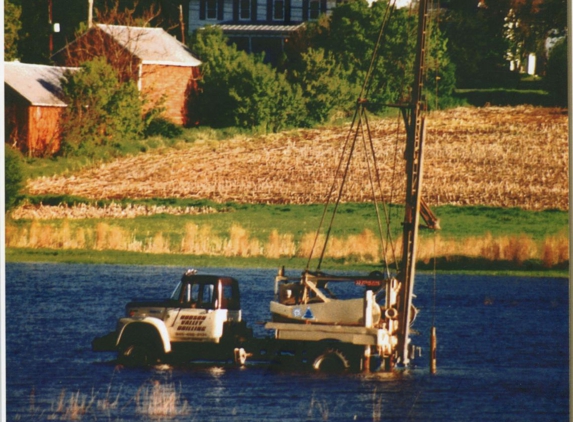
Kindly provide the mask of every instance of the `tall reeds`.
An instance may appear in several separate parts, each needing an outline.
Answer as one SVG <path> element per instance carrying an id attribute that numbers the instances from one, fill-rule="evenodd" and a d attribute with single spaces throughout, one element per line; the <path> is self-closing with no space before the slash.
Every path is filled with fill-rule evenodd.
<path id="1" fill-rule="evenodd" d="M 57 399 L 52 402 L 50 409 L 44 409 L 36 403 L 36 391 L 32 389 L 27 418 L 22 415 L 16 415 L 18 420 L 61 420 L 66 421 L 89 420 L 120 420 L 129 413 L 134 414 L 140 419 L 168 420 L 177 417 L 186 417 L 191 415 L 191 408 L 188 403 L 183 397 L 181 389 L 177 389 L 174 383 L 164 383 L 154 380 L 142 385 L 131 398 L 122 393 L 120 388 L 117 393 L 111 394 L 112 387 L 110 383 L 106 392 L 102 393 L 92 390 L 90 394 L 82 393 L 78 391 L 68 393 L 65 389 L 61 390 Z"/>
<path id="2" fill-rule="evenodd" d="M 260 257 L 269 259 L 299 257 L 308 258 L 315 240 L 315 233 L 304 233 L 297 240 L 292 233 L 280 233 L 275 229 L 265 238 L 257 238 L 241 225 L 233 224 L 226 233 L 216 231 L 209 225 L 187 224 L 181 233 L 169 234 L 158 232 L 145 233 L 136 229 L 130 230 L 103 222 L 98 222 L 95 227 L 73 226 L 66 220 L 58 224 L 33 220 L 29 225 L 9 226 L 6 232 L 6 246 L 15 248 L 105 250 L 129 251 L 162 254 L 182 254 L 227 257 Z M 435 257 L 449 259 L 458 257 L 479 258 L 493 262 L 507 261 L 519 266 L 530 260 L 538 260 L 546 269 L 561 266 L 569 261 L 569 241 L 566 233 L 550 235 L 538 242 L 525 234 L 513 236 L 494 236 L 490 233 L 460 239 L 446 238 L 437 233 L 432 236 L 421 237 L 418 252 L 418 260 L 428 263 Z M 366 229 L 360 233 L 343 237 L 331 236 L 323 257 L 354 262 L 379 263 L 383 258 L 377 237 L 372 231 Z M 313 256 L 317 257 L 321 253 L 325 236 L 319 235 Z M 399 247 L 386 257 L 392 262 L 392 257 L 399 261 L 401 252 Z M 400 245 L 400 237 L 395 242 Z"/>

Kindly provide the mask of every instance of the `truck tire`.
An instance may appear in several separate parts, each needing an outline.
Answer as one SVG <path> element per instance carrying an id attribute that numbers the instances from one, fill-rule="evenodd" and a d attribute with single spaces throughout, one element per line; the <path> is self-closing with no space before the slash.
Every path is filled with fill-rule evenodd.
<path id="1" fill-rule="evenodd" d="M 160 336 L 155 328 L 145 325 L 135 324 L 131 327 L 128 327 L 120 341 L 118 349 L 118 362 L 128 366 L 147 366 L 156 364 L 160 361 L 164 354 Z"/>
<path id="2" fill-rule="evenodd" d="M 120 348 L 118 356 L 118 362 L 127 366 L 148 366 L 157 363 L 159 359 L 159 355 L 157 352 L 157 348 L 149 344 L 139 343 L 136 342 L 128 344 Z"/>
<path id="3" fill-rule="evenodd" d="M 312 366 L 314 370 L 322 372 L 347 372 L 350 368 L 350 362 L 343 352 L 338 349 L 334 348 L 328 348 L 323 352 L 316 357 L 314 361 Z"/>

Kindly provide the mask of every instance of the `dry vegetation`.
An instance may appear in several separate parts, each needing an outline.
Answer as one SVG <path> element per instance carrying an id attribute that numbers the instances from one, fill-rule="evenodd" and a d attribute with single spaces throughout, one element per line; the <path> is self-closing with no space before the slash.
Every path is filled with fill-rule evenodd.
<path id="1" fill-rule="evenodd" d="M 74 421 L 86 419 L 91 420 L 122 420 L 118 416 L 123 412 L 129 413 L 133 404 L 135 405 L 134 413 L 138 419 L 149 420 L 168 420 L 178 417 L 191 417 L 191 408 L 186 400 L 182 398 L 181 391 L 175 387 L 174 383 L 162 383 L 155 380 L 144 384 L 137 391 L 134 397 L 130 398 L 120 397 L 121 388 L 117 394 L 111 394 L 111 384 L 105 393 L 97 392 L 92 389 L 91 394 L 86 394 L 79 391 L 67 393 L 65 389 L 62 389 L 56 402 L 52 403 L 51 409 L 47 411 L 36 404 L 35 391 L 31 391 L 30 406 L 27 419 L 18 414 L 16 420 L 55 420 Z"/>
<path id="2" fill-rule="evenodd" d="M 315 233 L 306 233 L 298 242 L 292 234 L 286 234 L 273 230 L 267 239 L 259 240 L 240 225 L 233 225 L 227 237 L 216 233 L 207 225 L 199 226 L 189 222 L 180 237 L 172 239 L 160 232 L 142 234 L 136 230 L 131 231 L 103 222 L 98 222 L 95 228 L 77 228 L 73 230 L 66 219 L 60 227 L 34 220 L 29 227 L 6 226 L 6 243 L 7 247 L 28 248 L 110 250 L 140 252 L 160 254 L 179 254 L 232 257 L 263 257 L 268 259 L 297 257 L 309 258 Z M 505 236 L 489 235 L 456 239 L 444 238 L 437 232 L 434 236 L 421 238 L 418 253 L 418 260 L 428 263 L 435 257 L 442 257 L 449 260 L 462 256 L 470 258 L 482 258 L 492 262 L 499 261 L 509 261 L 519 266 L 529 260 L 539 260 L 545 268 L 552 268 L 567 262 L 569 258 L 569 241 L 566 233 L 549 237 L 537 242 L 527 235 Z M 374 233 L 366 229 L 361 234 L 342 237 L 332 236 L 324 257 L 367 263 L 376 263 L 382 260 L 391 264 L 400 260 L 400 248 L 386 252 L 385 256 Z M 397 239 L 394 245 L 399 245 L 402 239 Z M 319 245 L 323 244 L 325 238 L 320 238 Z"/>
<path id="3" fill-rule="evenodd" d="M 97 199 L 166 197 L 211 199 L 219 202 L 232 201 L 248 203 L 322 203 L 330 186 L 347 129 L 337 128 L 292 131 L 250 139 L 240 138 L 222 142 L 200 141 L 185 149 L 161 151 L 123 158 L 70 176 L 59 176 L 31 180 L 26 187 L 29 194 L 67 194 Z M 483 108 L 460 108 L 432 113 L 428 121 L 428 135 L 425 153 L 425 197 L 429 204 L 484 205 L 521 208 L 535 210 L 553 208 L 568 209 L 568 161 L 567 116 L 565 110 L 521 106 L 512 108 L 489 107 Z M 386 199 L 392 202 L 401 202 L 403 171 L 403 135 L 397 136 L 399 118 L 377 120 L 371 124 Z M 370 190 L 363 162 L 363 153 L 358 147 L 355 157 L 356 169 L 352 172 L 344 197 L 345 201 L 361 202 L 370 199 Z"/>
<path id="4" fill-rule="evenodd" d="M 69 219 L 98 218 L 133 218 L 141 216 L 146 216 L 158 214 L 185 215 L 209 214 L 219 212 L 212 207 L 202 206 L 197 207 L 193 206 L 184 207 L 162 206 L 154 205 L 150 206 L 129 204 L 125 206 L 114 203 L 101 207 L 84 204 L 78 204 L 71 207 L 65 204 L 57 206 L 41 205 L 34 205 L 26 203 L 16 208 L 11 214 L 12 219 L 27 219 L 38 220 L 64 218 Z"/>

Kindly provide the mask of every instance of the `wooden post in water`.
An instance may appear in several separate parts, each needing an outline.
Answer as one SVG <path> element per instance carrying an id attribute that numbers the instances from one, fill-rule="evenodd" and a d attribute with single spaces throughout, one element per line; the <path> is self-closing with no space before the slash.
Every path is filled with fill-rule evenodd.
<path id="1" fill-rule="evenodd" d="M 436 334 L 436 328 L 432 326 L 431 330 L 430 341 L 430 372 L 431 374 L 435 374 L 437 369 L 436 356 L 436 347 L 437 343 Z"/>
<path id="2" fill-rule="evenodd" d="M 371 347 L 370 345 L 366 345 L 365 347 L 364 345 L 364 361 L 363 370 L 365 373 L 369 373 L 370 371 L 371 351 Z"/>

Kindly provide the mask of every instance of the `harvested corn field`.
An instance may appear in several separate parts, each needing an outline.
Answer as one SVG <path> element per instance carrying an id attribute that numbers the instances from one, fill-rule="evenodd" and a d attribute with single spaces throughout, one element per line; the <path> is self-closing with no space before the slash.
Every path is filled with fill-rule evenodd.
<path id="1" fill-rule="evenodd" d="M 27 184 L 28 193 L 33 195 L 66 194 L 95 199 L 146 198 L 182 198 L 209 199 L 219 202 L 234 201 L 243 203 L 302 204 L 323 202 L 330 188 L 348 128 L 335 128 L 291 131 L 249 139 L 243 137 L 231 140 L 198 142 L 183 149 L 170 149 L 124 158 L 71 175 L 34 179 Z M 556 208 L 564 210 L 568 208 L 568 160 L 567 115 L 564 109 L 521 107 L 460 108 L 432 113 L 427 120 L 428 134 L 425 149 L 424 197 L 430 205 L 483 205 L 521 208 L 535 210 Z M 399 203 L 403 201 L 403 125 L 398 117 L 370 121 L 384 197 L 388 202 Z M 343 197 L 343 201 L 356 202 L 371 201 L 372 195 L 363 150 L 360 144 L 354 154 L 353 167 Z"/>

